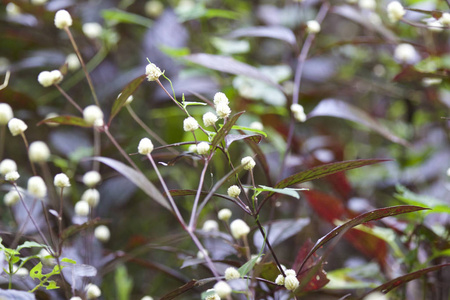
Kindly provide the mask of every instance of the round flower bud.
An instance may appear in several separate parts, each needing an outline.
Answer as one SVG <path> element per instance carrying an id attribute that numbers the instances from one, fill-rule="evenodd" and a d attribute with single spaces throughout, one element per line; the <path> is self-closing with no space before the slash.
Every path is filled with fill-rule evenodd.
<path id="1" fill-rule="evenodd" d="M 35 141 L 30 144 L 29 149 L 29 157 L 31 162 L 34 162 L 39 163 L 44 162 L 48 160 L 50 156 L 50 151 L 46 143 L 41 141 Z"/>
<path id="2" fill-rule="evenodd" d="M 0 125 L 6 125 L 13 117 L 13 113 L 12 109 L 10 105 L 5 103 L 0 103 Z"/>
<path id="3" fill-rule="evenodd" d="M 401 3 L 397 1 L 393 1 L 388 4 L 387 9 L 388 16 L 391 22 L 395 23 L 402 19 L 406 12 L 405 12 L 404 8 Z"/>
<path id="4" fill-rule="evenodd" d="M 228 107 L 229 101 L 227 97 L 224 93 L 220 92 L 217 92 L 214 97 L 214 102 L 215 106 L 219 105 L 220 104 L 226 104 Z"/>
<path id="5" fill-rule="evenodd" d="M 145 74 L 147 77 L 148 81 L 156 81 L 163 73 L 159 67 L 152 63 L 151 63 L 146 66 Z"/>
<path id="6" fill-rule="evenodd" d="M 82 298 L 77 296 L 73 296 L 75 297 L 71 297 L 70 300 L 82 300 Z"/>
<path id="7" fill-rule="evenodd" d="M 50 75 L 52 80 L 52 84 L 58 84 L 63 80 L 63 76 L 61 72 L 58 70 L 54 70 L 50 72 Z"/>
<path id="8" fill-rule="evenodd" d="M 380 292 L 373 292 L 363 298 L 363 300 L 388 300 L 387 296 L 384 294 Z"/>
<path id="9" fill-rule="evenodd" d="M 248 126 L 253 129 L 262 131 L 264 128 L 263 124 L 261 122 L 255 121 L 253 122 Z"/>
<path id="10" fill-rule="evenodd" d="M 12 118 L 8 123 L 8 127 L 10 131 L 13 136 L 16 136 L 23 133 L 28 127 L 23 121 L 17 118 Z"/>
<path id="11" fill-rule="evenodd" d="M 78 201 L 75 205 L 74 210 L 76 215 L 84 217 L 88 215 L 90 210 L 90 208 L 89 204 L 85 201 Z"/>
<path id="12" fill-rule="evenodd" d="M 413 46 L 409 44 L 404 43 L 397 46 L 394 52 L 394 58 L 400 62 L 402 63 L 406 63 L 411 64 L 415 62 L 419 59 L 419 55 L 418 54 Z"/>
<path id="13" fill-rule="evenodd" d="M 228 267 L 225 271 L 225 278 L 228 282 L 228 280 L 238 279 L 240 278 L 240 274 L 236 268 L 232 267 Z"/>
<path id="14" fill-rule="evenodd" d="M 51 74 L 51 72 L 47 71 L 42 71 L 44 72 L 40 72 L 37 79 L 38 79 L 38 82 L 44 87 L 48 87 L 52 85 L 53 83 L 53 78 Z"/>
<path id="15" fill-rule="evenodd" d="M 31 0 L 31 2 L 32 4 L 37 6 L 41 5 L 45 5 L 43 4 L 47 3 L 48 0 Z"/>
<path id="16" fill-rule="evenodd" d="M 21 14 L 21 10 L 19 6 L 12 2 L 9 2 L 6 6 L 6 12 L 9 17 L 15 17 L 20 15 Z"/>
<path id="17" fill-rule="evenodd" d="M 241 163 L 244 167 L 245 170 L 252 170 L 255 166 L 256 164 L 253 158 L 249 156 L 242 158 Z"/>
<path id="18" fill-rule="evenodd" d="M 245 236 L 250 232 L 250 228 L 249 227 L 244 221 L 240 219 L 237 219 L 230 223 L 230 228 L 232 235 L 235 239 L 239 239 Z"/>
<path id="19" fill-rule="evenodd" d="M 290 108 L 292 112 L 295 119 L 300 122 L 305 122 L 306 120 L 306 114 L 304 113 L 304 109 L 302 105 L 298 104 L 292 104 Z"/>
<path id="20" fill-rule="evenodd" d="M 81 201 L 84 201 L 88 203 L 90 207 L 95 207 L 98 205 L 100 198 L 100 193 L 95 189 L 88 189 L 83 193 L 81 197 Z"/>
<path id="21" fill-rule="evenodd" d="M 70 53 L 66 58 L 66 62 L 70 71 L 74 71 L 78 70 L 81 66 L 81 64 L 78 57 L 75 53 Z"/>
<path id="22" fill-rule="evenodd" d="M 107 226 L 103 225 L 99 225 L 101 226 L 96 227 L 94 231 L 94 235 L 99 241 L 104 242 L 108 242 L 110 238 L 110 231 Z"/>
<path id="23" fill-rule="evenodd" d="M 45 249 L 41 249 L 39 253 L 38 252 L 38 256 L 42 263 L 43 264 L 46 266 L 54 265 L 56 262 L 56 261 L 52 254 Z"/>
<path id="24" fill-rule="evenodd" d="M 296 276 L 294 275 L 289 275 L 285 277 L 284 281 L 284 285 L 286 289 L 294 291 L 292 290 L 294 290 L 299 286 L 299 282 Z"/>
<path id="25" fill-rule="evenodd" d="M 70 27 L 72 24 L 73 23 L 72 18 L 68 11 L 64 10 L 58 10 L 55 15 L 54 22 L 55 26 L 60 29 L 63 29 L 67 27 Z"/>
<path id="26" fill-rule="evenodd" d="M 68 11 L 64 10 L 60 10 L 56 12 L 54 20 L 55 26 L 60 29 L 63 29 L 67 27 L 70 27 L 72 24 L 73 23 L 72 18 Z"/>
<path id="27" fill-rule="evenodd" d="M 145 5 L 145 12 L 148 16 L 153 17 L 157 17 L 162 14 L 162 13 L 164 10 L 164 6 L 160 1 L 154 0 L 150 0 L 152 1 L 148 1 Z"/>
<path id="28" fill-rule="evenodd" d="M 189 131 L 194 131 L 199 128 L 199 125 L 197 121 L 192 117 L 187 117 L 183 122 L 183 127 L 184 131 L 188 132 Z"/>
<path id="29" fill-rule="evenodd" d="M 101 296 L 101 291 L 99 287 L 96 285 L 91 283 L 86 286 L 86 293 L 87 299 L 95 299 Z"/>
<path id="30" fill-rule="evenodd" d="M 4 159 L 0 164 L 0 174 L 5 175 L 10 172 L 15 171 L 17 171 L 17 165 L 14 160 L 8 159 Z"/>
<path id="31" fill-rule="evenodd" d="M 206 255 L 207 256 L 209 255 L 209 252 L 206 250 L 202 251 L 198 251 L 197 254 L 197 259 L 204 259 Z"/>
<path id="32" fill-rule="evenodd" d="M 278 285 L 283 286 L 284 284 L 284 276 L 281 274 L 279 274 L 275 280 L 275 283 Z"/>
<path id="33" fill-rule="evenodd" d="M 219 281 L 214 285 L 214 289 L 217 294 L 220 298 L 225 298 L 231 294 L 232 293 L 232 289 L 229 284 L 224 281 Z"/>
<path id="34" fill-rule="evenodd" d="M 212 112 L 208 112 L 203 115 L 203 122 L 206 127 L 212 126 L 218 121 L 218 117 L 213 113 Z"/>
<path id="35" fill-rule="evenodd" d="M 98 23 L 94 22 L 91 22 L 83 24 L 82 29 L 83 33 L 90 39 L 94 39 L 99 37 L 101 35 L 102 31 L 102 26 Z"/>
<path id="36" fill-rule="evenodd" d="M 41 198 L 45 197 L 47 193 L 47 189 L 44 180 L 39 176 L 33 176 L 28 179 L 27 189 L 28 193 L 35 197 L 40 198 Z"/>
<path id="37" fill-rule="evenodd" d="M 253 259 L 257 258 L 255 263 L 258 264 L 262 261 L 262 256 L 260 256 L 256 254 L 252 254 L 251 257 L 251 259 Z"/>
<path id="38" fill-rule="evenodd" d="M 188 151 L 193 153 L 197 153 L 197 145 L 194 144 L 189 146 Z"/>
<path id="39" fill-rule="evenodd" d="M 7 173 L 6 172 L 5 179 L 7 181 L 15 181 L 19 179 L 20 177 L 19 173 L 16 171 L 12 171 Z"/>
<path id="40" fill-rule="evenodd" d="M 70 181 L 67 175 L 63 173 L 58 173 L 60 174 L 55 175 L 54 180 L 54 185 L 57 187 L 63 188 L 66 187 L 70 187 Z"/>
<path id="41" fill-rule="evenodd" d="M 216 110 L 217 116 L 223 119 L 228 117 L 231 113 L 231 110 L 227 103 L 222 102 L 216 105 Z"/>
<path id="42" fill-rule="evenodd" d="M 206 154 L 207 154 L 210 148 L 210 145 L 206 142 L 201 142 L 197 145 L 196 150 L 197 148 L 197 153 L 201 155 Z"/>
<path id="43" fill-rule="evenodd" d="M 233 185 L 231 186 L 227 189 L 227 193 L 229 197 L 235 198 L 239 196 L 241 192 L 241 190 L 237 185 Z"/>
<path id="44" fill-rule="evenodd" d="M 209 289 L 206 291 L 208 294 L 205 298 L 205 300 L 219 300 L 221 299 L 217 293 L 216 293 L 214 289 Z"/>
<path id="45" fill-rule="evenodd" d="M 8 206 L 13 206 L 20 200 L 21 194 L 20 196 L 16 189 L 12 189 L 7 193 L 6 193 L 3 200 L 5 205 Z"/>
<path id="46" fill-rule="evenodd" d="M 206 220 L 203 225 L 202 230 L 208 232 L 219 231 L 219 227 L 218 223 L 214 220 Z"/>
<path id="47" fill-rule="evenodd" d="M 83 175 L 83 179 L 82 179 L 84 184 L 89 187 L 93 187 L 97 185 L 101 180 L 101 175 L 96 171 L 89 171 Z"/>
<path id="48" fill-rule="evenodd" d="M 320 32 L 321 28 L 321 27 L 320 23 L 315 20 L 308 20 L 306 24 L 307 27 L 306 28 L 307 32 L 310 33 L 315 34 Z"/>
<path id="49" fill-rule="evenodd" d="M 376 8 L 376 1 L 374 0 L 359 0 L 358 4 L 360 8 L 370 10 L 375 10 Z"/>
<path id="50" fill-rule="evenodd" d="M 132 104 L 130 103 L 134 100 L 134 96 L 132 95 L 130 95 L 127 99 L 125 103 L 125 105 L 127 105 Z"/>
<path id="51" fill-rule="evenodd" d="M 284 270 L 285 275 L 287 276 L 292 275 L 292 276 L 296 276 L 296 271 L 292 269 L 286 269 L 288 270 Z"/>
<path id="52" fill-rule="evenodd" d="M 138 152 L 143 155 L 147 155 L 151 153 L 153 151 L 154 147 L 153 143 L 152 142 L 149 138 L 144 138 L 140 140 L 138 147 Z"/>
<path id="53" fill-rule="evenodd" d="M 232 213 L 230 209 L 226 208 L 222 209 L 218 212 L 218 219 L 224 221 L 228 221 L 232 215 Z"/>
<path id="54" fill-rule="evenodd" d="M 15 271 L 15 275 L 21 277 L 28 277 L 29 273 L 28 269 L 27 269 L 23 267 L 21 268 L 19 268 Z"/>
<path id="55" fill-rule="evenodd" d="M 87 124 L 89 125 L 93 125 L 95 124 L 97 120 L 99 120 L 103 121 L 103 117 L 104 117 L 102 110 L 96 105 L 89 105 L 91 106 L 87 106 L 83 111 L 83 117 Z"/>
<path id="56" fill-rule="evenodd" d="M 443 13 L 440 19 L 439 18 L 439 22 L 444 26 L 448 26 L 446 27 L 450 26 L 450 13 Z"/>

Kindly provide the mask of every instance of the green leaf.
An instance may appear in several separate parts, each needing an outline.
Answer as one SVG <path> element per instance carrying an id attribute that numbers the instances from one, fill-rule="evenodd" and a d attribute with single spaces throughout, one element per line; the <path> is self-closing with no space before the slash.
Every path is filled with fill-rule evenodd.
<path id="1" fill-rule="evenodd" d="M 190 54 L 191 53 L 189 48 L 185 47 L 180 48 L 176 48 L 170 47 L 166 45 L 160 45 L 158 48 L 165 54 L 174 58 L 177 58 L 185 56 Z"/>
<path id="2" fill-rule="evenodd" d="M 112 107 L 110 116 L 108 124 L 109 122 L 110 124 L 112 120 L 124 106 L 126 101 L 135 91 L 142 83 L 145 79 L 146 77 L 145 75 L 141 75 L 130 82 L 122 91 L 120 95 L 115 101 Z"/>
<path id="3" fill-rule="evenodd" d="M 282 194 L 287 195 L 293 197 L 297 199 L 300 199 L 300 197 L 297 191 L 305 190 L 309 190 L 305 188 L 294 189 L 292 188 L 284 188 L 280 189 L 278 188 L 274 188 L 262 185 L 258 185 L 262 188 L 255 188 L 254 190 L 258 191 L 259 192 L 269 191 L 270 192 Z"/>
<path id="4" fill-rule="evenodd" d="M 238 271 L 241 277 L 242 277 L 248 274 L 254 267 L 257 261 L 262 255 L 263 254 L 259 254 L 247 262 L 238 269 Z"/>
<path id="5" fill-rule="evenodd" d="M 371 221 L 380 219 L 386 217 L 391 216 L 418 211 L 430 209 L 425 207 L 411 206 L 395 206 L 386 208 L 378 209 L 362 214 L 354 218 L 335 228 L 326 235 L 319 239 L 314 246 L 306 256 L 303 261 L 300 267 L 300 270 L 308 259 L 321 247 L 326 243 L 335 237 L 341 232 L 349 229 L 358 225 Z"/>
<path id="6" fill-rule="evenodd" d="M 401 185 L 397 185 L 396 188 L 397 193 L 393 196 L 398 200 L 410 205 L 426 206 L 432 208 L 432 210 L 424 213 L 445 213 L 450 214 L 450 208 L 444 201 L 428 196 L 417 194 L 411 191 L 405 187 Z"/>
<path id="7" fill-rule="evenodd" d="M 64 125 L 69 125 L 83 127 L 89 128 L 87 127 L 92 127 L 92 125 L 86 123 L 84 119 L 79 117 L 73 116 L 65 115 L 63 116 L 59 116 L 42 120 L 37 124 L 38 126 L 45 123 L 50 123 Z"/>
<path id="8" fill-rule="evenodd" d="M 244 112 L 238 112 L 230 118 L 227 122 L 217 133 L 214 137 L 211 143 L 211 149 L 214 149 L 219 144 L 220 144 L 227 134 L 229 133 L 233 126 L 239 118 Z"/>
<path id="9" fill-rule="evenodd" d="M 63 262 L 71 264 L 76 264 L 76 261 L 68 258 L 63 258 L 62 257 L 61 262 Z"/>
<path id="10" fill-rule="evenodd" d="M 147 18 L 140 15 L 135 14 L 127 12 L 117 9 L 106 9 L 101 11 L 101 14 L 103 18 L 107 21 L 114 21 L 120 23 L 124 23 L 140 25 L 149 28 L 153 25 L 153 21 L 152 20 Z"/>
<path id="11" fill-rule="evenodd" d="M 48 281 L 44 284 L 42 285 L 45 286 L 46 290 L 58 289 L 59 287 L 55 281 Z"/>
<path id="12" fill-rule="evenodd" d="M 47 246 L 42 244 L 41 244 L 31 241 L 27 241 L 21 245 L 20 245 L 15 249 L 18 251 L 19 251 L 24 248 L 43 248 Z"/>
<path id="13" fill-rule="evenodd" d="M 123 265 L 119 265 L 116 270 L 115 275 L 115 283 L 117 294 L 119 300 L 126 300 L 130 299 L 131 292 L 133 287 L 133 281 L 131 277 L 129 275 L 125 266 Z"/>
<path id="14" fill-rule="evenodd" d="M 232 129 L 239 130 L 249 131 L 257 133 L 262 135 L 267 138 L 267 134 L 263 131 L 247 127 L 235 125 L 232 128 Z"/>
<path id="15" fill-rule="evenodd" d="M 42 273 L 42 263 L 40 262 L 31 269 L 29 274 L 32 279 L 37 279 L 41 280 L 43 276 Z"/>
<path id="16" fill-rule="evenodd" d="M 216 17 L 230 19 L 238 19 L 240 16 L 240 14 L 236 12 L 228 10 L 218 9 L 207 9 L 207 10 L 203 16 L 207 18 L 212 18 Z"/>

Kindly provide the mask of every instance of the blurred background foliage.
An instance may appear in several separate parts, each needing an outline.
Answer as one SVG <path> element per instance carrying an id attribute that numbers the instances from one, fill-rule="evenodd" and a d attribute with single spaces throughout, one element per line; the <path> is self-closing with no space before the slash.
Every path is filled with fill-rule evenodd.
<path id="1" fill-rule="evenodd" d="M 353 288 L 375 286 L 396 275 L 448 259 L 449 199 L 450 182 L 446 172 L 450 165 L 449 120 L 450 96 L 449 27 L 436 32 L 425 27 L 424 19 L 436 17 L 436 13 L 450 11 L 446 1 L 415 0 L 401 1 L 409 9 L 405 18 L 416 25 L 389 22 L 386 12 L 387 1 L 376 1 L 372 10 L 352 1 L 226 1 L 204 0 L 159 1 L 107 0 L 87 1 L 53 0 L 41 5 L 26 1 L 2 1 L 0 8 L 0 76 L 10 69 L 12 73 L 8 87 L 0 92 L 0 101 L 12 105 L 16 116 L 31 124 L 28 139 L 47 141 L 52 151 L 52 174 L 63 170 L 75 179 L 69 193 L 72 203 L 78 202 L 82 189 L 81 177 L 92 164 L 84 159 L 92 155 L 92 130 L 66 126 L 33 126 L 50 114 L 78 115 L 55 88 L 43 88 L 35 79 L 42 70 L 60 69 L 67 73 L 61 86 L 82 107 L 92 104 L 92 98 L 81 69 L 66 60 L 73 50 L 66 34 L 53 25 L 55 10 L 67 9 L 75 20 L 71 30 L 90 71 L 103 110 L 107 115 L 121 90 L 133 79 L 143 74 L 147 59 L 159 66 L 172 81 L 177 97 L 193 101 L 211 99 L 218 90 L 228 95 L 233 112 L 246 111 L 237 124 L 248 127 L 254 121 L 261 122 L 267 135 L 259 145 L 267 159 L 272 184 L 289 175 L 320 164 L 362 158 L 389 158 L 389 162 L 334 175 L 305 185 L 314 190 L 298 199 L 281 196 L 270 202 L 261 213 L 261 221 L 310 217 L 309 225 L 275 248 L 283 264 L 291 265 L 306 239 L 316 240 L 332 229 L 333 212 L 319 207 L 343 207 L 342 217 L 380 207 L 402 204 L 412 204 L 437 207 L 435 211 L 401 216 L 406 222 L 391 220 L 378 224 L 396 235 L 387 243 L 370 251 L 350 240 L 343 240 L 328 258 L 327 271 L 334 270 L 332 284 L 308 297 L 312 299 L 337 299 Z M 136 299 L 145 294 L 160 297 L 190 279 L 209 277 L 202 264 L 178 270 L 188 256 L 196 257 L 196 251 L 187 235 L 183 234 L 172 216 L 148 199 L 144 193 L 109 167 L 102 165 L 101 203 L 95 212 L 111 228 L 112 238 L 106 245 L 93 244 L 91 250 L 104 260 L 97 265 L 104 299 Z M 134 94 L 132 110 L 168 144 L 192 140 L 192 136 L 181 129 L 184 115 L 156 84 L 144 82 Z M 306 38 L 306 21 L 314 19 L 323 5 L 328 6 L 321 30 L 314 40 L 303 68 L 299 100 L 308 115 L 307 122 L 297 123 L 282 174 L 280 168 L 287 145 L 294 80 L 299 55 Z M 161 171 L 171 189 L 191 189 L 197 186 L 201 168 L 195 156 L 187 155 Z M 111 124 L 110 131 L 127 153 L 135 153 L 138 141 L 147 135 L 124 108 Z M 433 276 L 437 283 L 425 289 L 425 299 L 447 299 L 449 271 L 442 270 Z M 21 141 L 8 136 L 3 157 L 26 163 L 27 155 Z M 419 57 L 412 63 L 400 63 L 393 53 L 399 43 L 412 43 Z M 211 166 L 211 176 L 206 177 L 207 188 L 229 171 L 224 156 L 216 155 Z M 219 208 L 228 207 L 241 219 L 245 215 L 223 199 L 215 199 L 203 213 L 201 220 L 214 219 Z M 254 154 L 245 142 L 235 142 L 230 148 L 231 157 L 237 164 L 242 156 Z M 8 209 L 1 207 L 1 231 L 11 232 L 14 225 Z M 123 161 L 110 141 L 102 138 L 102 155 Z M 157 182 L 156 175 L 140 157 L 132 156 L 152 182 Z M 101 31 L 90 38 L 83 25 L 92 22 L 100 23 Z M 172 152 L 158 151 L 154 159 L 167 163 L 175 159 Z M 190 210 L 192 197 L 176 197 L 184 214 Z M 420 283 L 391 296 L 409 299 Z M 193 105 L 188 111 L 199 119 L 209 108 Z M 271 185 L 260 167 L 255 173 L 257 184 Z M 200 290 L 194 290 L 180 297 L 184 299 L 198 299 Z M 225 257 L 228 263 L 239 265 L 235 256 Z M 373 252 L 383 251 L 383 262 L 378 261 Z M 181 154 L 187 146 L 174 148 Z M 447 249 L 446 255 L 432 255 Z M 371 278 L 371 284 L 357 278 Z M 395 252 L 389 243 L 401 248 Z"/>

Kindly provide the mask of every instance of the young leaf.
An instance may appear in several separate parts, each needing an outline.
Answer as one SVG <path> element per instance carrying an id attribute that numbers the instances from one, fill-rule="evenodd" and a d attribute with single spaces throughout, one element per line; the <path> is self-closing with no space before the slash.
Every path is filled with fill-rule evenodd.
<path id="1" fill-rule="evenodd" d="M 103 163 L 114 169 L 128 179 L 133 183 L 140 188 L 152 199 L 167 209 L 172 211 L 172 209 L 167 201 L 160 192 L 142 173 L 135 170 L 121 162 L 107 157 L 93 157 L 92 159 Z"/>
<path id="2" fill-rule="evenodd" d="M 145 79 L 146 75 L 141 75 L 130 82 L 122 91 L 120 95 L 115 101 L 112 107 L 109 122 L 107 123 L 111 123 L 112 120 L 118 113 L 121 110 L 129 96 L 131 96 L 135 91 L 142 83 Z"/>
<path id="3" fill-rule="evenodd" d="M 58 289 L 59 287 L 55 281 L 51 281 L 51 280 L 43 284 L 43 285 L 46 289 L 47 290 Z"/>
<path id="4" fill-rule="evenodd" d="M 238 271 L 241 277 L 245 276 L 247 274 L 252 270 L 255 265 L 257 261 L 262 255 L 263 254 L 259 254 L 247 262 L 238 269 Z"/>
<path id="5" fill-rule="evenodd" d="M 83 127 L 89 128 L 87 127 L 92 127 L 92 125 L 87 124 L 83 118 L 78 117 L 74 116 L 65 115 L 63 116 L 59 116 L 42 120 L 37 124 L 38 126 L 45 123 L 49 123 L 65 125 L 69 125 Z"/>
<path id="6" fill-rule="evenodd" d="M 31 269 L 29 274 L 32 279 L 37 279 L 41 280 L 43 276 L 42 273 L 42 263 L 40 262 Z"/>
<path id="7" fill-rule="evenodd" d="M 355 226 L 371 221 L 380 219 L 385 217 L 423 210 L 427 210 L 429 208 L 414 206 L 409 206 L 397 206 L 379 209 L 374 210 L 360 215 L 345 223 L 335 228 L 326 235 L 318 240 L 314 246 L 310 251 L 303 261 L 300 267 L 300 270 L 311 255 L 312 255 L 321 247 L 336 236 L 342 231 L 345 231 Z"/>
<path id="8" fill-rule="evenodd" d="M 63 258 L 62 257 L 61 262 L 64 262 L 70 264 L 76 264 L 76 261 L 68 258 Z"/>
<path id="9" fill-rule="evenodd" d="M 218 132 L 214 137 L 211 143 L 211 149 L 213 149 L 222 141 L 232 128 L 238 119 L 244 112 L 238 112 L 230 118 L 227 122 Z"/>
<path id="10" fill-rule="evenodd" d="M 267 134 L 264 131 L 260 130 L 247 127 L 235 125 L 232 128 L 232 129 L 239 130 L 249 131 L 257 133 L 261 135 L 262 135 L 267 138 Z"/>
<path id="11" fill-rule="evenodd" d="M 27 241 L 21 245 L 20 245 L 15 249 L 18 251 L 19 251 L 24 248 L 43 248 L 47 246 L 42 244 L 41 244 L 31 241 Z"/>
<path id="12" fill-rule="evenodd" d="M 262 188 L 256 188 L 255 190 L 259 192 L 269 191 L 270 192 L 282 194 L 287 195 L 293 197 L 297 199 L 300 199 L 300 197 L 297 191 L 305 190 L 309 190 L 305 188 L 294 189 L 292 188 L 284 188 L 280 189 L 278 188 L 274 188 L 262 185 L 258 185 Z"/>

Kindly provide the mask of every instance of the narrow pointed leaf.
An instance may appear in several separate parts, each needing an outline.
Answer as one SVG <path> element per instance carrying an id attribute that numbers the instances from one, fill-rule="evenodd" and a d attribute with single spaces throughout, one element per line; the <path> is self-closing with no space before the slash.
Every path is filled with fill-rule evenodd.
<path id="1" fill-rule="evenodd" d="M 271 38 L 281 40 L 286 42 L 294 46 L 296 45 L 296 38 L 293 32 L 289 28 L 281 26 L 259 26 L 255 27 L 240 28 L 234 31 L 227 35 L 228 38 L 253 37 L 260 37 Z"/>
<path id="2" fill-rule="evenodd" d="M 241 135 L 229 134 L 225 137 L 225 142 L 227 150 L 231 144 L 236 141 L 246 139 L 252 141 L 257 144 L 262 140 L 262 136 L 258 134 L 246 135 Z"/>
<path id="3" fill-rule="evenodd" d="M 221 143 L 221 142 L 230 131 L 238 119 L 244 112 L 238 112 L 230 118 L 227 122 L 217 133 L 214 137 L 211 143 L 211 149 L 214 149 L 217 145 Z"/>
<path id="4" fill-rule="evenodd" d="M 83 127 L 92 127 L 92 125 L 87 124 L 83 118 L 74 116 L 65 115 L 63 116 L 59 116 L 42 120 L 37 124 L 38 126 L 45 123 L 56 124 L 65 125 L 69 125 Z"/>
<path id="5" fill-rule="evenodd" d="M 114 169 L 128 179 L 133 183 L 140 188 L 152 199 L 167 209 L 173 211 L 168 202 L 160 192 L 142 173 L 137 171 L 121 162 L 110 158 L 104 157 L 93 157 L 92 159 L 103 163 Z"/>
<path id="6" fill-rule="evenodd" d="M 300 270 L 311 255 L 326 243 L 338 235 L 340 232 L 345 231 L 360 224 L 379 219 L 386 217 L 407 213 L 423 210 L 427 210 L 430 208 L 415 206 L 410 206 L 407 205 L 403 206 L 395 206 L 386 208 L 378 209 L 362 214 L 339 226 L 335 228 L 326 235 L 319 239 L 314 246 L 310 251 L 303 261 L 300 268 Z"/>
<path id="7" fill-rule="evenodd" d="M 121 94 L 115 101 L 112 107 L 109 122 L 109 124 L 112 120 L 124 106 L 126 101 L 135 91 L 142 83 L 145 79 L 146 75 L 141 75 L 133 80 L 122 90 Z"/>
<path id="8" fill-rule="evenodd" d="M 182 294 L 192 289 L 197 286 L 197 281 L 195 280 L 191 280 L 191 281 L 167 294 L 162 297 L 161 300 L 169 300 L 173 299 Z"/>
<path id="9" fill-rule="evenodd" d="M 267 134 L 264 131 L 248 127 L 242 126 L 240 126 L 234 125 L 232 129 L 248 131 L 254 132 L 259 134 L 262 135 L 267 138 Z"/>

